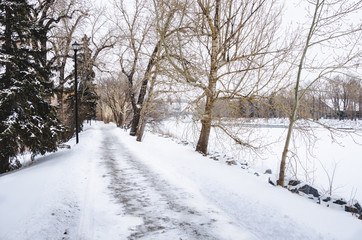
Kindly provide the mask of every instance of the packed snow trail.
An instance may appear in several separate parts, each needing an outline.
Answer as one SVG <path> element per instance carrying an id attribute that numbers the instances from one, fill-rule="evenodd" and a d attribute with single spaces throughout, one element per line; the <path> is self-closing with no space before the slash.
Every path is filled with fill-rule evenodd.
<path id="1" fill-rule="evenodd" d="M 170 240 L 229 239 L 234 240 L 273 239 L 346 239 L 355 240 L 360 239 L 362 232 L 361 222 L 345 213 L 324 208 L 279 188 L 275 188 L 245 171 L 209 159 L 194 152 L 193 148 L 180 145 L 170 140 L 149 134 L 143 143 L 137 142 L 125 132 L 114 125 L 97 122 L 86 128 L 80 135 L 80 143 L 76 145 L 73 138 L 70 142 L 71 150 L 65 149 L 37 158 L 37 162 L 18 171 L 0 175 L 0 240 L 114 240 L 122 239 Z"/>
<path id="2" fill-rule="evenodd" d="M 103 156 L 102 163 L 106 165 L 107 169 L 107 175 L 111 180 L 110 188 L 115 199 L 123 206 L 125 214 L 142 219 L 142 223 L 135 228 L 129 239 L 226 239 L 223 234 L 214 232 L 213 229 L 217 229 L 218 221 L 212 217 L 218 214 L 215 209 L 209 208 L 207 212 L 203 209 L 201 211 L 194 207 L 188 205 L 193 196 L 186 192 L 171 185 L 130 154 L 128 150 L 118 141 L 118 137 L 112 128 L 102 128 L 104 138 L 102 142 Z M 240 239 L 247 237 L 247 239 L 252 239 L 251 235 L 240 231 Z M 226 223 L 232 228 L 238 229 L 230 223 Z"/>

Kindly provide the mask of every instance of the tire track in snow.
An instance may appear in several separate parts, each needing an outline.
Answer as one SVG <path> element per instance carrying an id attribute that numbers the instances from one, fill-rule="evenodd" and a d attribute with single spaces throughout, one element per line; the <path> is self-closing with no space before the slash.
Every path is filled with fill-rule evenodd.
<path id="1" fill-rule="evenodd" d="M 103 151 L 103 162 L 106 166 L 108 170 L 107 175 L 111 178 L 111 183 L 109 187 L 112 191 L 114 197 L 124 208 L 126 214 L 143 219 L 143 223 L 135 228 L 128 239 L 219 239 L 211 235 L 213 226 L 217 221 L 185 204 L 190 195 L 170 185 L 136 159 L 117 141 L 117 137 L 112 132 L 104 129 L 104 138 L 102 143 Z"/>
<path id="2" fill-rule="evenodd" d="M 79 240 L 83 240 L 94 239 L 94 211 L 93 206 L 95 205 L 94 196 L 90 193 L 92 193 L 92 186 L 94 183 L 94 173 L 86 175 L 88 176 L 84 179 L 85 183 L 85 190 L 84 195 L 82 201 L 82 207 L 79 225 L 78 230 L 77 237 Z M 90 163 L 85 166 L 87 172 L 95 172 L 94 168 L 91 168 Z"/>

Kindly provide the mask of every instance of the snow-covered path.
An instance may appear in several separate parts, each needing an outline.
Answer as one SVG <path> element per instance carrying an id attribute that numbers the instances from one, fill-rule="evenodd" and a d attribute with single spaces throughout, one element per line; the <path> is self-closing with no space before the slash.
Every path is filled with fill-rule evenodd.
<path id="1" fill-rule="evenodd" d="M 230 223 L 219 214 L 216 209 L 207 206 L 206 201 L 201 209 L 189 204 L 193 198 L 191 194 L 168 183 L 131 154 L 120 141 L 113 125 L 96 124 L 81 134 L 81 142 L 78 146 L 71 142 L 72 149 L 60 151 L 38 159 L 36 163 L 21 170 L 1 176 L 0 181 L 0 239 L 4 240 L 81 239 L 85 240 L 100 239 L 227 239 L 229 232 L 215 232 L 221 221 L 235 232 L 240 232 L 240 238 L 254 239 L 249 233 L 241 231 Z"/>
<path id="2" fill-rule="evenodd" d="M 80 134 L 80 144 L 74 145 L 74 138 L 70 143 L 72 150 L 64 149 L 38 159 L 37 163 L 18 171 L 0 176 L 0 240 L 27 240 L 60 239 L 69 240 L 158 239 L 236 239 L 360 239 L 362 232 L 362 223 L 343 212 L 324 208 L 279 188 L 275 188 L 252 175 L 238 169 L 209 159 L 195 153 L 193 149 L 177 144 L 169 139 L 148 135 L 144 142 L 138 143 L 125 132 L 111 124 L 107 125 L 97 122 Z"/>
<path id="3" fill-rule="evenodd" d="M 222 238 L 222 234 L 212 232 L 217 227 L 213 226 L 218 224 L 217 220 L 212 217 L 218 214 L 216 210 L 211 208 L 207 209 L 198 209 L 188 204 L 194 198 L 191 194 L 184 191 L 171 185 L 159 176 L 140 161 L 133 157 L 130 153 L 119 141 L 113 130 L 114 129 L 103 129 L 103 134 L 104 138 L 102 142 L 103 155 L 103 159 L 102 163 L 107 166 L 107 175 L 111 180 L 110 188 L 115 199 L 123 206 L 125 214 L 131 216 L 140 218 L 143 222 L 135 228 L 133 232 L 129 237 L 131 239 L 218 239 Z M 230 222 L 230 228 L 234 228 Z"/>

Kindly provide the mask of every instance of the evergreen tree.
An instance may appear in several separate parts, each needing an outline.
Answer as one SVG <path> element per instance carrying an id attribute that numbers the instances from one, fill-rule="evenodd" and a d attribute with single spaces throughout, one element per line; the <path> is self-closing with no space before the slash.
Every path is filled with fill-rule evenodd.
<path id="1" fill-rule="evenodd" d="M 29 150 L 34 155 L 56 150 L 56 145 L 58 137 L 62 129 L 56 117 L 55 109 L 50 104 L 50 97 L 52 93 L 53 84 L 49 79 L 51 72 L 49 68 L 40 63 L 45 53 L 32 47 L 35 41 L 40 41 L 39 36 L 41 36 L 42 29 L 36 26 L 31 20 L 30 12 L 32 7 L 27 0 L 0 0 L 0 40 L 3 44 L 0 50 L 0 162 L 0 173 L 5 172 L 11 169 L 16 160 L 17 155 Z"/>
<path id="2" fill-rule="evenodd" d="M 79 81 L 80 101 L 80 117 L 81 121 L 93 119 L 96 115 L 96 109 L 97 101 L 99 98 L 96 92 L 96 84 L 94 83 L 95 79 L 95 73 L 93 69 L 94 65 L 92 58 L 92 52 L 89 47 L 89 42 L 90 38 L 85 35 L 82 39 L 82 51 L 79 56 L 79 77 L 80 83 Z"/>

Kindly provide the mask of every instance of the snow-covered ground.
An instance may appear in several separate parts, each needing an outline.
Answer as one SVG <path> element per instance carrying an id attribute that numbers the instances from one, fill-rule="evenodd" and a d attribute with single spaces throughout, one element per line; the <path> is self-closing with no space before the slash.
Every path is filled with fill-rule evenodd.
<path id="1" fill-rule="evenodd" d="M 80 135 L 80 144 L 74 145 L 74 139 L 69 142 L 71 149 L 63 149 L 39 158 L 36 163 L 12 173 L 0 175 L 0 240 L 46 239 L 213 239 L 362 239 L 362 222 L 345 212 L 318 205 L 281 188 L 270 185 L 262 178 L 241 170 L 239 166 L 229 166 L 219 161 L 214 161 L 195 152 L 192 147 L 179 144 L 172 140 L 148 133 L 143 143 L 137 142 L 125 132 L 114 125 L 97 122 L 88 127 Z"/>
<path id="2" fill-rule="evenodd" d="M 332 139 L 329 131 L 319 125 L 311 123 L 297 123 L 309 126 L 309 131 L 294 131 L 294 135 L 290 149 L 293 153 L 288 156 L 294 156 L 288 166 L 288 173 L 289 177 L 303 181 L 316 187 L 320 190 L 321 194 L 328 195 L 330 187 L 333 195 L 344 198 L 348 201 L 353 200 L 358 200 L 362 203 L 362 179 L 361 175 L 362 163 L 362 125 L 361 121 L 355 121 L 321 120 L 322 123 L 344 131 L 334 134 Z M 225 135 L 222 131 L 212 130 L 210 138 L 209 149 L 210 152 L 218 152 L 234 158 L 241 162 L 245 161 L 256 171 L 263 173 L 268 169 L 272 170 L 274 177 L 276 177 L 278 173 L 280 161 L 286 135 L 288 121 L 285 119 L 271 119 L 267 120 L 257 119 L 255 120 L 237 120 L 231 123 L 236 125 L 234 132 L 245 142 L 248 138 L 255 146 L 261 146 L 259 150 L 254 152 L 242 147 Z M 186 117 L 176 122 L 174 118 L 164 122 L 159 129 L 164 133 L 178 139 L 187 141 L 196 144 L 198 138 L 199 126 L 194 124 L 190 118 Z"/>

